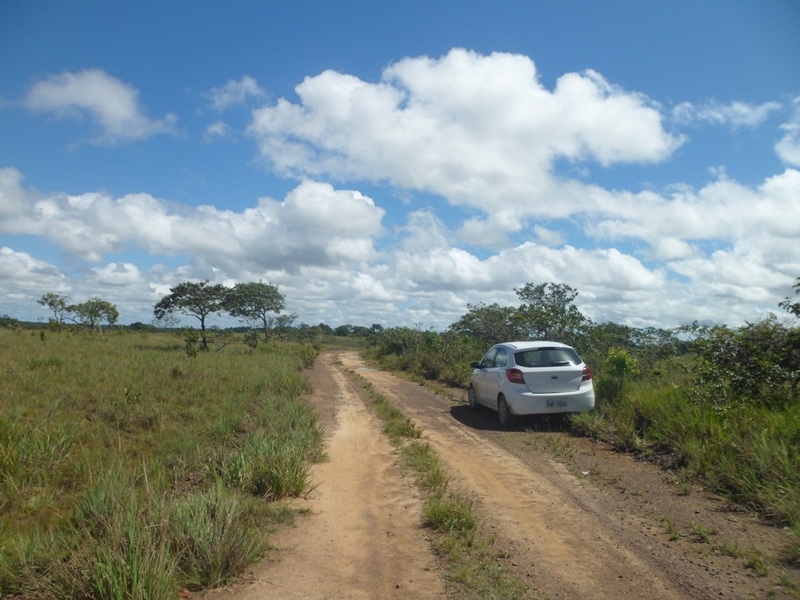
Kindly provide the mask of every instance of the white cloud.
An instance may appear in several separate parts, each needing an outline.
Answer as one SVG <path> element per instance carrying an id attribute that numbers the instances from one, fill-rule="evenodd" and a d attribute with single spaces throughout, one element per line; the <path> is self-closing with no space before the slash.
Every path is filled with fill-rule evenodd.
<path id="1" fill-rule="evenodd" d="M 726 104 L 714 100 L 700 105 L 696 105 L 689 102 L 685 102 L 678 105 L 673 109 L 673 118 L 679 123 L 704 122 L 725 125 L 729 125 L 735 128 L 746 127 L 754 128 L 759 126 L 769 117 L 770 113 L 780 109 L 781 105 L 775 102 L 769 102 L 758 105 L 749 104 L 744 102 L 736 101 Z"/>
<path id="2" fill-rule="evenodd" d="M 510 239 L 505 229 L 498 224 L 494 218 L 485 219 L 474 217 L 463 222 L 458 232 L 458 236 L 461 241 L 465 243 L 492 248 L 500 248 L 507 247 L 510 243 Z"/>
<path id="3" fill-rule="evenodd" d="M 265 92 L 260 87 L 255 79 L 249 76 L 243 76 L 239 81 L 229 80 L 224 86 L 217 88 L 212 88 L 207 95 L 212 106 L 216 111 L 221 112 L 233 106 L 243 104 L 250 98 L 258 99 L 265 96 Z"/>
<path id="4" fill-rule="evenodd" d="M 17 168 L 0 169 L 0 232 L 12 238 L 0 252 L 0 281 L 8 283 L 0 298 L 7 307 L 45 292 L 67 290 L 78 302 L 96 294 L 118 305 L 125 321 L 152 319 L 152 306 L 174 283 L 205 278 L 224 283 L 262 279 L 278 284 L 287 297 L 287 309 L 306 323 L 413 324 L 446 328 L 476 302 L 518 304 L 514 289 L 530 282 L 565 282 L 580 291 L 579 307 L 597 320 L 639 325 L 673 326 L 697 319 L 736 324 L 758 316 L 753 311 L 776 306 L 800 270 L 795 241 L 800 238 L 800 172 L 790 168 L 753 186 L 736 182 L 720 167 L 705 186 L 674 185 L 657 191 L 611 190 L 584 182 L 598 166 L 664 161 L 684 140 L 666 129 L 662 109 L 643 95 L 618 88 L 594 71 L 564 74 L 550 90 L 540 83 L 535 64 L 525 56 L 455 50 L 439 58 L 407 58 L 389 66 L 376 83 L 330 70 L 306 79 L 296 88 L 297 100 L 281 99 L 256 110 L 249 128 L 265 161 L 301 181 L 281 199 L 262 197 L 243 210 L 175 204 L 146 193 L 117 196 L 95 191 L 44 194 L 25 188 Z M 62 114 L 88 115 L 102 127 L 105 142 L 138 139 L 170 124 L 145 118 L 133 89 L 97 70 L 57 76 L 32 87 L 27 106 Z M 676 107 L 673 117 L 743 127 L 758 127 L 778 105 L 709 104 Z M 385 210 L 356 189 L 337 189 L 325 180 L 374 181 L 393 188 L 390 194 L 412 196 L 406 222 L 384 229 Z M 265 96 L 253 78 L 246 77 L 210 91 L 210 104 L 219 111 Z M 800 164 L 800 110 L 783 126 L 784 138 L 774 147 L 786 164 Z M 15 236 L 32 236 L 58 247 L 66 257 L 57 266 L 14 247 Z M 461 222 L 450 220 L 441 209 L 415 207 L 415 190 L 430 193 L 462 207 Z M 206 128 L 206 139 L 229 135 L 228 125 L 220 120 Z"/>
<path id="5" fill-rule="evenodd" d="M 227 124 L 221 121 L 216 121 L 207 127 L 205 133 L 205 138 L 207 142 L 216 138 L 224 138 L 228 137 L 229 133 L 229 129 Z"/>
<path id="6" fill-rule="evenodd" d="M 405 189 L 429 191 L 444 196 L 448 201 L 494 214 L 497 206 L 514 206 L 515 219 L 501 219 L 507 226 L 518 227 L 520 215 L 569 215 L 581 207 L 551 200 L 557 188 L 551 173 L 555 159 L 596 162 L 607 165 L 623 162 L 651 162 L 664 160 L 683 140 L 663 130 L 661 112 L 641 95 L 615 88 L 594 71 L 562 75 L 552 92 L 539 83 L 534 63 L 526 56 L 498 53 L 487 56 L 456 48 L 438 60 L 425 57 L 405 59 L 386 68 L 379 83 L 370 83 L 353 76 L 330 71 L 306 79 L 296 88 L 299 104 L 283 99 L 255 110 L 249 132 L 256 138 L 262 157 L 281 173 L 383 181 Z"/>
<path id="7" fill-rule="evenodd" d="M 410 212 L 407 218 L 408 223 L 400 229 L 405 235 L 402 244 L 405 251 L 417 252 L 435 248 L 444 248 L 450 245 L 447 226 L 438 218 L 432 208 Z"/>
<path id="8" fill-rule="evenodd" d="M 28 289 L 32 283 L 38 290 L 53 287 L 60 289 L 65 289 L 65 278 L 58 268 L 51 264 L 33 257 L 29 253 L 16 251 L 8 247 L 0 247 L 0 279 L 7 291 L 10 287 L 15 287 Z"/>
<path id="9" fill-rule="evenodd" d="M 355 191 L 336 190 L 329 184 L 307 181 L 300 184 L 281 202 L 267 198 L 260 199 L 255 207 L 236 212 L 208 206 L 171 208 L 168 204 L 148 194 L 131 194 L 117 198 L 94 192 L 77 195 L 57 194 L 39 199 L 22 187 L 20 173 L 14 169 L 0 169 L 0 232 L 40 236 L 58 245 L 63 251 L 85 260 L 100 263 L 108 253 L 137 249 L 156 255 L 192 254 L 199 263 L 224 267 L 230 273 L 249 268 L 297 269 L 302 265 L 333 265 L 344 262 L 369 260 L 374 254 L 373 238 L 382 233 L 383 210 L 377 207 L 371 199 Z"/>
<path id="10" fill-rule="evenodd" d="M 560 246 L 565 243 L 565 238 L 563 234 L 559 232 L 542 226 L 537 224 L 533 227 L 533 232 L 536 238 L 543 244 L 547 246 L 556 247 Z"/>
<path id="11" fill-rule="evenodd" d="M 31 110 L 50 112 L 62 117 L 77 118 L 88 116 L 102 131 L 93 141 L 98 143 L 111 144 L 140 140 L 158 134 L 171 132 L 177 119 L 173 114 L 159 120 L 150 119 L 144 113 L 138 102 L 138 90 L 97 69 L 76 72 L 65 72 L 35 83 L 25 97 L 25 106 Z"/>
<path id="12" fill-rule="evenodd" d="M 7 246 L 2 246 L 0 250 L 0 302 L 2 305 L 1 314 L 17 318 L 26 318 L 22 315 L 34 314 L 40 316 L 36 302 L 43 294 L 50 292 L 66 295 L 70 293 L 71 285 L 64 273 L 57 266 L 36 258 L 27 252 L 17 251 Z M 45 314 L 43 318 L 50 316 Z"/>
<path id="13" fill-rule="evenodd" d="M 780 127 L 785 133 L 781 140 L 776 144 L 775 149 L 779 157 L 786 163 L 796 167 L 800 167 L 800 97 L 794 99 L 794 111 L 791 119 Z"/>
<path id="14" fill-rule="evenodd" d="M 759 186 L 751 189 L 724 176 L 696 191 L 683 187 L 666 197 L 651 192 L 633 193 L 613 193 L 597 188 L 586 188 L 582 193 L 584 197 L 593 196 L 597 214 L 587 228 L 588 233 L 600 239 L 616 241 L 627 239 L 641 240 L 651 246 L 651 259 L 664 260 L 686 257 L 692 251 L 689 245 L 694 242 L 709 242 L 722 245 L 747 243 L 752 240 L 765 247 L 785 244 L 788 240 L 800 238 L 800 171 L 789 169 L 783 173 L 769 178 Z"/>
<path id="15" fill-rule="evenodd" d="M 92 269 L 92 279 L 96 284 L 105 288 L 114 287 L 127 287 L 133 284 L 141 284 L 143 280 L 141 271 L 137 266 L 131 263 L 121 263 L 113 262 L 101 267 Z"/>

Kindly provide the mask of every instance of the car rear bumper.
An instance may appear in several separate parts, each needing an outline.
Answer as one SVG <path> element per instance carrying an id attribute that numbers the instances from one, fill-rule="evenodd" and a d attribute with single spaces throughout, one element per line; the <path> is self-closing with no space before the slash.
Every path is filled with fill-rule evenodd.
<path id="1" fill-rule="evenodd" d="M 534 394 L 529 392 L 517 393 L 506 393 L 506 399 L 512 413 L 516 415 L 526 415 L 583 412 L 593 409 L 595 405 L 595 396 L 593 386 L 588 389 L 568 393 L 546 394 Z"/>

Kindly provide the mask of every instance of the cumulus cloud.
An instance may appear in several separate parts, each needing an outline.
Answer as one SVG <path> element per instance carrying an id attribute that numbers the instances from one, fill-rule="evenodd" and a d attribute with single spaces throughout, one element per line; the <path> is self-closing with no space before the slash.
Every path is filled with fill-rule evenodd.
<path id="1" fill-rule="evenodd" d="M 23 102 L 29 110 L 49 112 L 63 118 L 78 118 L 89 117 L 102 131 L 93 141 L 98 143 L 111 144 L 140 140 L 159 134 L 171 132 L 177 119 L 174 115 L 168 115 L 162 119 L 149 119 L 138 102 L 138 90 L 98 69 L 75 72 L 65 72 L 37 82 L 31 87 Z"/>
<path id="2" fill-rule="evenodd" d="M 16 251 L 8 247 L 0 247 L 0 280 L 5 288 L 13 287 L 21 282 L 25 282 L 25 290 L 32 284 L 39 289 L 54 287 L 58 289 L 64 289 L 66 281 L 64 276 L 56 266 L 33 257 L 29 253 Z"/>
<path id="3" fill-rule="evenodd" d="M 450 245 L 448 229 L 444 222 L 430 208 L 409 213 L 406 225 L 401 228 L 403 235 L 403 249 L 410 251 L 421 251 L 429 249 L 446 247 Z"/>
<path id="4" fill-rule="evenodd" d="M 496 53 L 486 56 L 457 48 L 437 60 L 429 57 L 407 58 L 387 67 L 380 82 L 367 82 L 351 75 L 328 71 L 306 79 L 295 89 L 299 100 L 296 104 L 284 98 L 255 110 L 249 130 L 257 141 L 262 158 L 280 172 L 300 176 L 324 176 L 385 181 L 402 188 L 438 193 L 451 202 L 489 212 L 500 200 L 515 207 L 517 224 L 520 215 L 569 214 L 578 208 L 561 202 L 557 209 L 549 200 L 554 190 L 553 165 L 555 160 L 589 161 L 607 165 L 630 162 L 657 162 L 665 159 L 683 140 L 663 129 L 661 112 L 643 96 L 614 87 L 595 71 L 565 74 L 551 91 L 540 84 L 533 60 L 521 55 Z"/>
<path id="5" fill-rule="evenodd" d="M 757 105 L 736 101 L 726 104 L 716 101 L 711 101 L 700 105 L 687 102 L 681 103 L 673 109 L 673 118 L 680 123 L 703 122 L 725 125 L 729 125 L 735 128 L 747 127 L 754 128 L 762 124 L 769 116 L 773 112 L 780 109 L 781 105 L 775 102 L 768 102 Z"/>
<path id="6" fill-rule="evenodd" d="M 703 251 L 692 247 L 691 243 L 710 242 L 721 245 L 740 244 L 756 241 L 762 246 L 779 248 L 785 246 L 790 240 L 800 238 L 800 171 L 789 169 L 783 173 L 769 178 L 759 186 L 749 187 L 723 176 L 698 190 L 682 188 L 669 195 L 659 195 L 651 192 L 633 193 L 612 193 L 595 187 L 583 192 L 595 195 L 595 204 L 604 214 L 587 225 L 587 232 L 600 239 L 617 241 L 625 239 L 639 240 L 650 245 L 651 252 L 649 258 L 657 260 L 684 258 Z"/>
<path id="7" fill-rule="evenodd" d="M 67 289 L 61 268 L 81 265 L 69 278 L 76 300 L 96 294 L 117 304 L 127 318 L 146 320 L 154 302 L 180 281 L 208 278 L 221 283 L 262 279 L 279 284 L 294 311 L 307 323 L 415 323 L 446 328 L 476 302 L 518 304 L 514 290 L 528 282 L 565 282 L 580 291 L 579 306 L 593 318 L 635 325 L 678 325 L 695 319 L 733 323 L 753 318 L 753 306 L 776 305 L 800 269 L 795 240 L 800 239 L 800 171 L 790 168 L 753 186 L 737 183 L 721 168 L 705 186 L 674 185 L 660 190 L 613 190 L 564 176 L 604 166 L 665 161 L 684 140 L 666 129 L 663 109 L 643 95 L 614 86 L 597 72 L 566 73 L 549 89 L 540 83 L 535 64 L 528 57 L 501 53 L 486 55 L 455 49 L 441 58 L 411 57 L 388 66 L 376 83 L 331 70 L 303 80 L 293 100 L 283 98 L 255 109 L 249 129 L 263 159 L 282 174 L 299 178 L 296 187 L 280 199 L 261 197 L 242 210 L 175 204 L 146 193 L 115 196 L 101 192 L 41 194 L 23 186 L 22 174 L 14 168 L 0 169 L 0 235 L 33 236 L 58 247 L 67 258 L 60 268 L 11 247 L 0 249 L 0 280 L 22 282 L 39 293 Z M 29 107 L 93 118 L 110 139 L 131 140 L 143 116 L 133 89 L 97 71 L 62 75 L 35 85 L 28 97 Z M 409 190 L 439 195 L 458 207 L 459 221 L 433 208 L 412 209 L 404 221 L 384 230 L 385 210 L 351 184 L 340 190 L 325 180 L 379 182 L 406 196 Z M 709 103 L 676 107 L 672 122 L 710 122 L 739 127 L 758 127 L 776 108 L 777 104 Z M 254 79 L 245 77 L 209 91 L 209 104 L 218 112 L 265 96 Z M 800 165 L 800 121 L 798 109 L 774 149 L 788 165 Z M 93 102 L 77 91 L 89 85 L 117 91 Z M 219 120 L 206 129 L 206 139 L 229 135 L 227 125 Z M 150 255 L 153 265 L 129 258 L 130 253 Z M 22 286 L 6 285 L 4 304 Z"/>
<path id="8" fill-rule="evenodd" d="M 542 244 L 553 247 L 558 247 L 565 243 L 565 238 L 563 234 L 555 230 L 536 224 L 533 229 L 533 232 L 537 240 L 539 240 Z"/>
<path id="9" fill-rule="evenodd" d="M 239 81 L 229 80 L 224 86 L 212 88 L 207 94 L 209 100 L 211 105 L 216 111 L 221 112 L 233 106 L 244 104 L 249 98 L 257 99 L 264 97 L 265 93 L 258 84 L 255 79 L 249 76 L 243 76 Z"/>
<path id="10" fill-rule="evenodd" d="M 207 206 L 174 208 L 149 194 L 131 194 L 116 198 L 96 192 L 73 195 L 59 194 L 38 198 L 22 187 L 20 172 L 14 169 L 0 169 L 0 232 L 39 236 L 59 246 L 64 252 L 91 262 L 99 262 L 110 253 L 138 248 L 152 255 L 194 254 L 197 260 L 225 267 L 231 274 L 249 266 L 260 268 L 296 269 L 301 265 L 334 265 L 344 261 L 365 261 L 374 255 L 373 238 L 382 232 L 383 209 L 378 208 L 371 199 L 355 191 L 334 189 L 330 184 L 307 181 L 301 183 L 281 201 L 262 197 L 254 207 L 238 212 Z"/>
<path id="11" fill-rule="evenodd" d="M 35 303 L 44 293 L 53 292 L 67 295 L 70 291 L 70 283 L 64 273 L 56 266 L 46 261 L 36 258 L 29 253 L 15 250 L 7 246 L 2 246 L 0 250 L 0 286 L 2 302 L 2 314 L 17 317 L 30 313 Z"/>

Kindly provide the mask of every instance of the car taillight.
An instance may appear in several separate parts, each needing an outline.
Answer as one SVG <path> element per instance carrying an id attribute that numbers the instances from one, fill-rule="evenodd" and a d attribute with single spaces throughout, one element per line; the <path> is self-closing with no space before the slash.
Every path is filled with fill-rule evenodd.
<path id="1" fill-rule="evenodd" d="M 506 370 L 506 375 L 510 383 L 525 384 L 524 376 L 521 370 L 514 368 Z"/>
<path id="2" fill-rule="evenodd" d="M 585 365 L 583 369 L 583 373 L 582 380 L 583 381 L 591 380 L 593 376 L 591 369 L 587 366 Z"/>

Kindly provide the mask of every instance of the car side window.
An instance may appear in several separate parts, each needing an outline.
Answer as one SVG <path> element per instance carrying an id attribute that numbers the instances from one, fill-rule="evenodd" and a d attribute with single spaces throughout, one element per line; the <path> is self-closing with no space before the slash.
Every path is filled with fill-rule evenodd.
<path id="1" fill-rule="evenodd" d="M 495 359 L 494 366 L 497 367 L 503 367 L 507 366 L 508 362 L 508 356 L 506 348 L 502 347 L 498 349 Z"/>
<path id="2" fill-rule="evenodd" d="M 481 368 L 490 368 L 495 366 L 495 357 L 497 353 L 498 349 L 495 348 L 490 350 L 484 357 L 481 362 Z"/>

